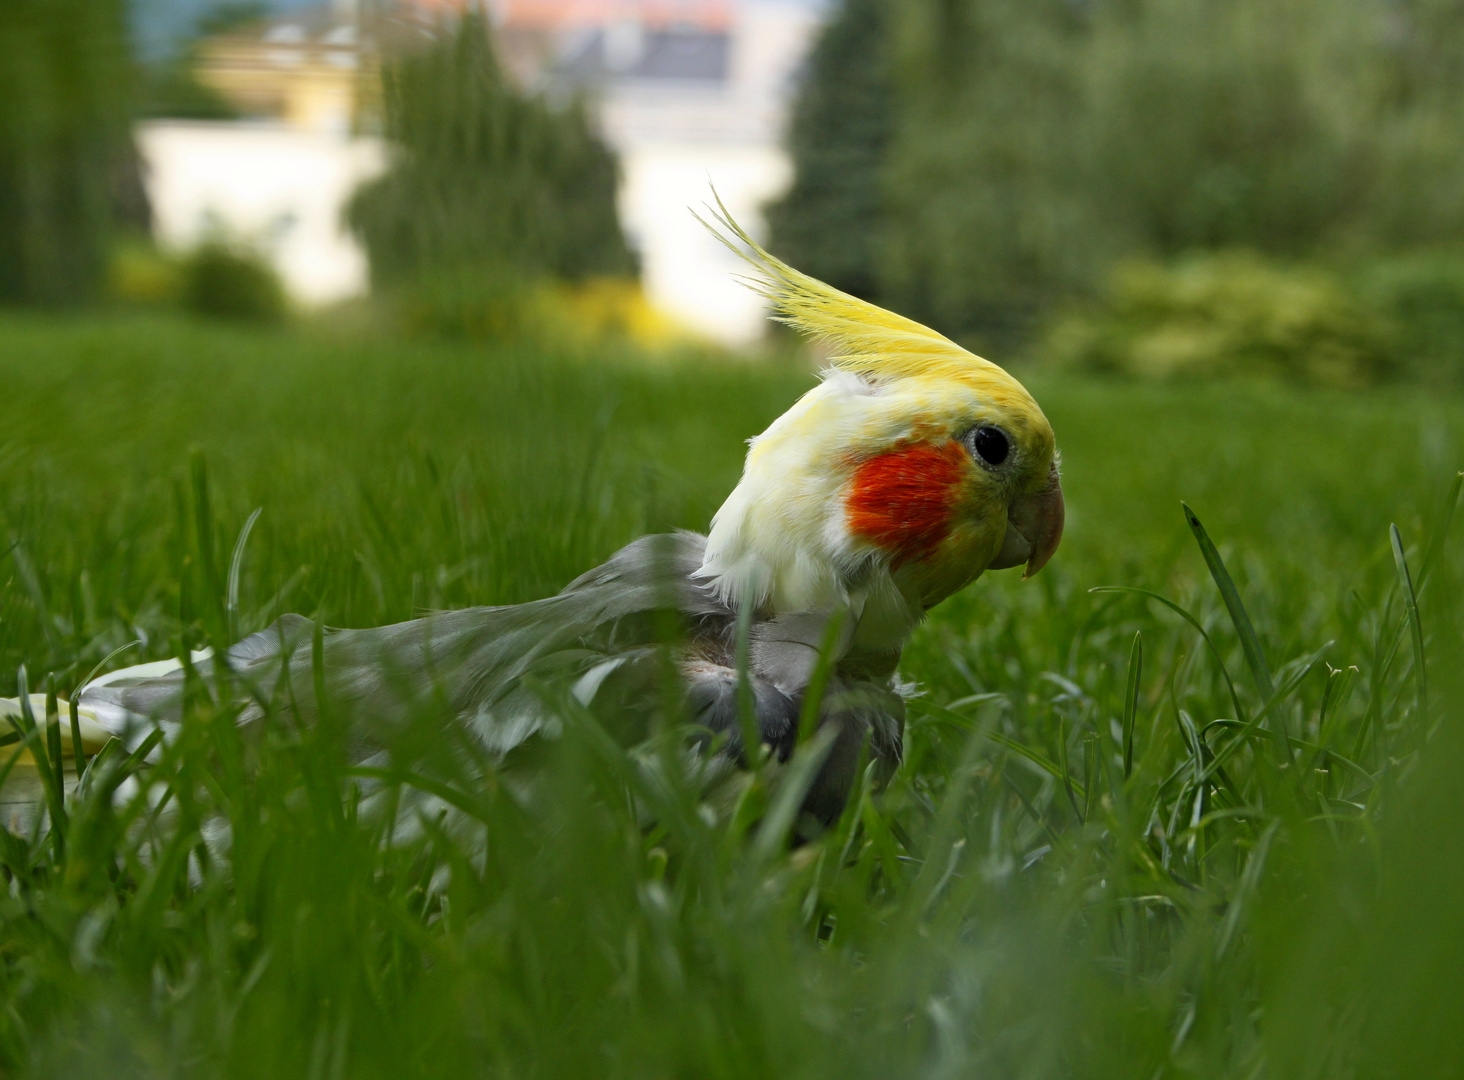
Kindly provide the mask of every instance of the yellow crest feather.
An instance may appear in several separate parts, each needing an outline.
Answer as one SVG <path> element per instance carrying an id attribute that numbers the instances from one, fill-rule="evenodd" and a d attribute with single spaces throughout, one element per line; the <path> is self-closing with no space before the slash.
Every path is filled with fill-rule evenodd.
<path id="1" fill-rule="evenodd" d="M 928 327 L 853 296 L 797 270 L 771 255 L 739 226 L 713 190 L 717 208 L 711 212 L 715 225 L 696 215 L 703 226 L 756 271 L 755 276 L 742 278 L 743 283 L 773 303 L 776 313 L 773 318 L 832 348 L 831 366 L 881 380 L 909 378 L 944 378 L 966 381 L 1007 375 L 1000 367 L 976 355 Z"/>

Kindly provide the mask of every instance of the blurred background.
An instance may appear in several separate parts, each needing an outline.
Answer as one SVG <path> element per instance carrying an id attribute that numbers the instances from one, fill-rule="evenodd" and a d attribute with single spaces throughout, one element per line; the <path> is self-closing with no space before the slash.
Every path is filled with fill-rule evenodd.
<path id="1" fill-rule="evenodd" d="M 954 0 L 273 0 L 15 0 L 0 15 L 0 85 L 15 108 L 0 126 L 0 302 L 11 304 L 155 303 L 272 319 L 361 304 L 369 296 L 407 330 L 503 336 L 570 322 L 654 344 L 693 339 L 740 349 L 764 338 L 760 300 L 732 281 L 737 261 L 690 217 L 715 188 L 732 212 L 783 257 L 843 288 L 909 313 L 986 353 L 1154 379 L 1246 373 L 1350 388 L 1398 378 L 1448 384 L 1464 379 L 1464 221 L 1461 8 L 1450 0 L 1232 0 L 1228 3 Z"/>
<path id="2" fill-rule="evenodd" d="M 412 291 L 418 320 L 435 325 L 510 322 L 536 285 L 577 284 L 592 308 L 615 308 L 645 336 L 675 332 L 741 345 L 762 335 L 761 303 L 728 277 L 738 262 L 691 218 L 715 187 L 732 212 L 751 221 L 789 184 L 790 164 L 781 140 L 793 85 L 820 15 L 802 0 L 518 0 L 488 5 L 440 0 L 330 0 L 314 3 L 75 2 L 10 5 L 0 30 L 0 59 L 11 100 L 34 102 L 42 114 L 19 119 L 4 135 L 4 214 L 19 260 L 3 298 L 24 303 L 161 300 L 176 292 L 187 304 L 317 311 L 367 294 Z M 270 270 L 283 295 L 268 301 L 261 281 L 247 297 L 204 299 L 198 275 L 220 274 L 218 247 Z M 76 248 L 64 265 L 51 253 Z"/>
<path id="3" fill-rule="evenodd" d="M 122 812 L 93 788 L 62 830 L 0 830 L 0 1075 L 668 1078 L 1464 1077 L 1464 782 L 1464 584 L 1455 519 L 1464 446 L 1464 0 L 273 0 L 0 0 L 0 696 L 237 637 L 298 611 L 331 626 L 375 626 L 446 608 L 541 599 L 644 532 L 704 528 L 741 471 L 745 445 L 814 383 L 817 355 L 767 325 L 760 298 L 734 280 L 740 265 L 690 214 L 716 191 L 750 232 L 804 271 L 919 319 L 1019 372 L 1058 433 L 1069 514 L 1062 550 L 1033 582 L 994 572 L 930 613 L 900 667 L 916 683 L 903 768 L 884 792 L 864 785 L 838 829 L 789 854 L 742 841 L 774 789 L 753 778 L 729 819 L 689 786 L 653 829 L 641 813 L 666 791 L 647 745 L 607 749 L 574 720 L 545 756 L 551 805 L 521 806 L 433 714 L 400 760 L 450 779 L 493 842 L 464 844 L 432 825 L 400 842 L 370 826 L 336 725 L 265 725 L 244 751 L 230 712 L 203 712 Z M 200 838 L 222 821 L 235 846 L 216 861 Z"/>

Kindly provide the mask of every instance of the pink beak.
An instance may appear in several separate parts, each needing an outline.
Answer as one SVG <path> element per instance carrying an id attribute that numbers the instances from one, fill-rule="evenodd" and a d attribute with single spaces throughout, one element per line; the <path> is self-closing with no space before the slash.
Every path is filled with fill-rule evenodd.
<path id="1" fill-rule="evenodd" d="M 1054 462 L 1047 484 L 1041 491 L 1016 498 L 1009 507 L 1007 527 L 1001 549 L 990 564 L 990 569 L 1003 569 L 1026 563 L 1023 579 L 1032 577 L 1047 563 L 1059 545 L 1064 528 L 1065 508 L 1057 466 Z"/>

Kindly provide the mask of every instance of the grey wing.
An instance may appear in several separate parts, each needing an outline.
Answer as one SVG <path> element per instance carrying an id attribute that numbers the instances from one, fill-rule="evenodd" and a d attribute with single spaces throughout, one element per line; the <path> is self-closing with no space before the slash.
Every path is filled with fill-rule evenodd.
<path id="1" fill-rule="evenodd" d="M 558 722 L 535 691 L 535 681 L 569 684 L 580 701 L 592 705 L 610 682 L 621 688 L 655 672 L 656 612 L 679 612 L 686 637 L 678 665 L 684 680 L 687 707 L 693 720 L 725 739 L 726 752 L 741 756 L 735 652 L 736 613 L 696 578 L 706 539 L 694 532 L 641 537 L 552 597 L 518 606 L 468 608 L 377 628 L 321 631 L 323 678 L 333 702 L 352 716 L 363 748 L 379 745 L 382 728 L 401 722 L 429 701 L 446 703 L 492 754 L 508 753 L 537 731 L 554 730 Z M 754 621 L 751 646 L 753 702 L 760 738 L 786 757 L 794 742 L 804 687 L 816 659 L 823 623 L 795 616 Z M 310 718 L 315 713 L 314 624 L 299 615 L 287 615 L 228 649 L 227 665 L 248 699 L 241 721 L 258 719 L 272 702 Z M 877 683 L 836 679 L 830 686 L 821 718 L 840 724 L 840 735 L 825 767 L 831 791 L 845 791 L 867 733 L 875 754 L 898 762 L 904 701 Z M 134 733 L 181 719 L 185 675 L 180 665 L 169 672 L 128 675 L 87 687 L 80 699 L 109 729 Z M 201 676 L 212 675 L 216 661 L 202 658 L 196 665 Z"/>
<path id="2" fill-rule="evenodd" d="M 553 597 L 517 606 L 467 608 L 376 628 L 321 631 L 324 677 L 332 700 L 366 722 L 390 722 L 409 714 L 429 694 L 479 726 L 488 745 L 505 749 L 542 724 L 524 676 L 579 678 L 605 659 L 655 640 L 647 616 L 656 610 L 677 610 L 688 620 L 690 633 L 701 635 L 732 620 L 731 612 L 691 576 L 700 562 L 704 538 L 694 533 L 641 537 Z M 310 717 L 315 711 L 314 624 L 300 615 L 287 615 L 228 649 L 225 663 L 253 707 L 246 709 L 246 722 L 274 701 Z M 143 665 L 93 682 L 79 699 L 115 732 L 143 720 L 174 725 L 181 717 L 186 674 L 181 663 Z M 201 676 L 213 676 L 219 661 L 198 654 L 195 667 Z"/>
<path id="3" fill-rule="evenodd" d="M 879 783 L 887 780 L 901 759 L 906 700 L 889 685 L 834 676 L 827 685 L 819 712 L 819 727 L 833 726 L 837 734 L 804 802 L 804 809 L 826 825 L 839 817 L 857 775 L 861 759 L 876 762 Z M 724 733 L 727 754 L 742 758 L 742 737 L 738 714 L 737 672 L 734 668 L 696 662 L 682 665 L 691 719 L 715 733 Z M 791 694 L 754 675 L 749 681 L 753 692 L 754 714 L 761 739 L 784 761 L 792 752 L 797 736 L 803 701 L 803 689 Z"/>
<path id="4" fill-rule="evenodd" d="M 838 818 L 859 772 L 861 759 L 875 763 L 877 782 L 886 782 L 901 759 L 906 700 L 887 683 L 834 675 L 827 686 L 819 709 L 819 725 L 836 731 L 831 747 L 804 800 L 804 810 L 826 826 Z M 651 647 L 611 658 L 587 674 L 576 686 L 576 694 L 610 727 L 616 718 L 630 716 L 637 731 L 644 732 L 647 717 L 665 705 L 660 677 L 664 671 L 664 657 Z M 745 762 L 737 670 L 732 667 L 693 657 L 678 662 L 684 696 L 678 719 L 685 718 L 707 731 L 706 744 L 717 746 L 725 757 Z M 755 673 L 748 679 L 758 737 L 782 761 L 794 751 L 803 703 L 803 688 L 788 692 Z"/>

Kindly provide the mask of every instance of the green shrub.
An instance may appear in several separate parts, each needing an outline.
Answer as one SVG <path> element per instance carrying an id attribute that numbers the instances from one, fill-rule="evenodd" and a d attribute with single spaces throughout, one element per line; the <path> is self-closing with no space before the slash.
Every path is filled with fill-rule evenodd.
<path id="1" fill-rule="evenodd" d="M 160 250 L 150 239 L 134 236 L 118 242 L 113 248 L 109 261 L 104 295 L 110 300 L 131 304 L 153 305 L 178 304 L 182 287 L 182 265 L 178 258 Z"/>
<path id="2" fill-rule="evenodd" d="M 200 315 L 248 321 L 277 322 L 283 319 L 288 309 L 283 287 L 274 269 L 257 253 L 221 240 L 210 240 L 202 244 L 185 259 L 182 269 L 181 301 L 185 309 Z"/>
<path id="3" fill-rule="evenodd" d="M 558 282 L 466 268 L 428 274 L 419 282 L 393 290 L 390 305 L 398 328 L 411 335 L 437 338 L 529 343 L 558 351 L 631 343 L 652 351 L 692 340 L 682 328 L 650 304 L 636 279 L 606 276 L 577 282 Z"/>
<path id="4" fill-rule="evenodd" d="M 1242 251 L 1186 258 L 1170 266 L 1147 262 L 1122 263 L 1114 272 L 1101 304 L 1063 316 L 1048 333 L 1043 353 L 1055 362 L 1091 371 L 1163 379 L 1242 375 L 1337 387 L 1360 387 L 1380 380 L 1395 370 L 1388 323 L 1378 312 L 1364 306 L 1338 277 L 1316 268 L 1288 267 Z"/>
<path id="5" fill-rule="evenodd" d="M 1411 375 L 1429 383 L 1464 385 L 1464 256 L 1457 252 L 1419 252 L 1367 263 L 1356 275 L 1356 287 L 1361 297 L 1390 324 L 1393 350 L 1401 367 Z"/>
<path id="6" fill-rule="evenodd" d="M 478 340 L 516 340 L 530 335 L 534 320 L 532 283 L 503 271 L 461 269 L 424 274 L 419 281 L 393 289 L 391 306 L 402 329 L 410 334 L 444 338 L 464 338 Z"/>

